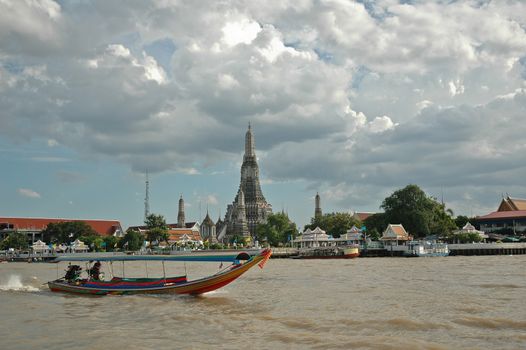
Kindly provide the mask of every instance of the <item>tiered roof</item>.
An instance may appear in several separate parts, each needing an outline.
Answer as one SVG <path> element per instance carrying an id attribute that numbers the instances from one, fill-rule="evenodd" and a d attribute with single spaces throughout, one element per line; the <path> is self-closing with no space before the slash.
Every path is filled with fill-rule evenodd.
<path id="1" fill-rule="evenodd" d="M 480 216 L 475 219 L 478 221 L 488 221 L 502 219 L 511 219 L 526 218 L 526 199 L 522 199 L 512 198 L 508 196 L 503 198 L 497 210 L 486 215 Z"/>

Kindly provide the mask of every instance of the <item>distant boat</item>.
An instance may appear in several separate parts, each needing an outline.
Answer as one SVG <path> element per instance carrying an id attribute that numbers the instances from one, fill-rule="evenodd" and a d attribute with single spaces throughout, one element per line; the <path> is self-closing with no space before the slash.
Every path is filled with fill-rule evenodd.
<path id="1" fill-rule="evenodd" d="M 91 257 L 58 257 L 55 262 L 64 261 L 74 262 L 79 261 L 90 262 L 97 261 L 84 280 L 80 278 L 81 268 L 77 265 L 70 265 L 65 277 L 47 283 L 50 291 L 89 295 L 126 294 L 162 294 L 166 293 L 198 295 L 218 289 L 232 282 L 254 266 L 258 265 L 262 268 L 272 254 L 271 249 L 266 249 L 253 256 L 246 253 L 241 253 L 236 255 L 206 256 L 120 256 L 95 258 Z M 233 263 L 214 275 L 194 280 L 188 281 L 186 275 L 173 277 L 147 278 L 129 278 L 117 277 L 107 281 L 99 280 L 99 273 L 100 261 L 153 261 L 162 261 L 164 270 L 164 261 L 201 261 L 222 262 L 231 262 Z"/>
<path id="2" fill-rule="evenodd" d="M 299 254 L 291 257 L 297 259 L 348 259 L 355 258 L 359 256 L 359 246 L 330 246 L 328 247 L 306 248 L 300 248 L 298 253 Z"/>
<path id="3" fill-rule="evenodd" d="M 449 249 L 447 243 L 439 243 L 435 241 L 410 241 L 408 244 L 407 249 L 404 253 L 404 256 L 409 257 L 425 257 L 448 256 L 449 254 Z"/>

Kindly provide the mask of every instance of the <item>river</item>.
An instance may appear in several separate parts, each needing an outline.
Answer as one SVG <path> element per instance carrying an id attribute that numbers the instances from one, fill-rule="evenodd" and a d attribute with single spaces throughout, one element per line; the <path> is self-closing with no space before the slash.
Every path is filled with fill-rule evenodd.
<path id="1" fill-rule="evenodd" d="M 262 271 L 256 267 L 228 286 L 200 297 L 155 295 L 89 297 L 65 295 L 48 291 L 42 284 L 62 273 L 66 264 L 28 263 L 0 263 L 0 349 L 113 349 L 118 350 L 149 349 L 279 349 L 526 349 L 526 255 L 512 256 L 486 256 L 431 258 L 361 258 L 350 260 L 303 260 L 271 259 Z M 185 265 L 190 279 L 217 272 L 217 263 L 192 263 Z M 146 266 L 139 262 L 127 263 L 125 273 L 128 277 L 145 275 Z M 180 263 L 166 263 L 167 273 L 173 275 L 184 273 L 185 266 Z M 148 275 L 162 274 L 160 263 L 148 262 Z M 114 267 L 115 275 L 121 270 L 119 265 Z"/>

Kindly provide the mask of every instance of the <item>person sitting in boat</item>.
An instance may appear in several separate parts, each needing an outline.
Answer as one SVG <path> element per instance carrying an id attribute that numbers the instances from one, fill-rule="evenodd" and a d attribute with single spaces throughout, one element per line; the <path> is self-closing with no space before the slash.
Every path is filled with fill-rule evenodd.
<path id="1" fill-rule="evenodd" d="M 67 282 L 71 283 L 79 280 L 82 269 L 79 265 L 71 265 L 72 264 L 69 265 L 64 278 Z"/>
<path id="2" fill-rule="evenodd" d="M 101 276 L 100 267 L 101 269 L 101 264 L 98 260 L 89 271 L 89 275 L 91 276 L 91 279 L 96 281 L 100 280 Z"/>

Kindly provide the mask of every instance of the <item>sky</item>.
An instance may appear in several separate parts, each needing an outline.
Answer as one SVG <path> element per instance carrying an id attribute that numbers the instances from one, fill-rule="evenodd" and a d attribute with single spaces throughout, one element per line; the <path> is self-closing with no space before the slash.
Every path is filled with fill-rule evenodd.
<path id="1" fill-rule="evenodd" d="M 496 210 L 503 194 L 526 199 L 526 1 L 417 1 L 374 0 L 185 1 L 181 0 L 105 1 L 1 0 L 0 11 L 0 216 L 53 217 L 88 219 L 118 219 L 125 226 L 141 224 L 144 218 L 145 172 L 150 172 L 150 212 L 164 215 L 168 222 L 176 222 L 179 195 L 185 199 L 187 221 L 201 220 L 208 211 L 214 220 L 224 213 L 238 190 L 245 135 L 249 121 L 254 132 L 263 193 L 276 212 L 283 210 L 302 228 L 314 214 L 314 194 L 320 193 L 323 212 L 354 211 L 378 212 L 383 199 L 408 184 L 418 184 L 426 193 L 441 200 L 458 215 L 482 215 Z"/>

